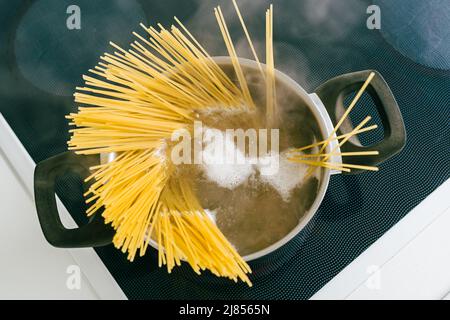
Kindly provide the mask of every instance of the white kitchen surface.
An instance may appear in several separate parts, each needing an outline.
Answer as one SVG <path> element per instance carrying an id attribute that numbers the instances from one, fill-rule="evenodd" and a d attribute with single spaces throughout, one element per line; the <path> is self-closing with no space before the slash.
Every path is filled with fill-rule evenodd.
<path id="1" fill-rule="evenodd" d="M 1 212 L 2 222 L 0 226 L 0 240 L 2 244 L 0 248 L 0 254 L 3 260 L 0 275 L 0 298 L 72 298 L 76 299 L 81 298 L 91 299 L 99 297 L 84 276 L 81 277 L 80 290 L 69 290 L 65 284 L 68 278 L 67 267 L 71 271 L 69 266 L 77 264 L 67 251 L 54 248 L 48 245 L 38 227 L 38 221 L 35 211 L 33 202 L 11 170 L 3 155 L 0 158 L 0 192 L 2 199 Z"/>
<path id="2" fill-rule="evenodd" d="M 0 239 L 3 244 L 0 248 L 0 255 L 2 259 L 0 266 L 0 299 L 16 298 L 65 299 L 127 299 L 122 291 L 93 249 L 60 249 L 51 247 L 43 237 L 36 214 L 33 199 L 33 179 L 34 163 L 0 113 L 0 213 L 2 220 L 0 227 Z M 419 299 L 450 299 L 450 180 L 448 180 L 343 270 L 311 298 L 314 299 L 396 299 L 400 298 Z M 68 277 L 67 268 L 72 265 L 81 267 L 81 283 L 80 290 L 70 290 L 66 285 Z M 58 201 L 62 221 L 67 226 L 74 226 L 74 222 L 62 204 Z"/>
<path id="3" fill-rule="evenodd" d="M 122 299 L 126 298 L 114 280 L 93 249 L 76 249 L 72 250 L 56 248 L 49 245 L 42 234 L 35 208 L 33 198 L 33 176 L 34 164 L 0 114 L 0 193 L 1 197 L 0 212 L 2 221 L 0 225 L 0 256 L 2 260 L 0 266 L 0 299 Z M 75 226 L 72 219 L 59 201 L 63 223 L 67 226 Z M 81 275 L 78 283 L 77 274 Z"/>
<path id="4" fill-rule="evenodd" d="M 312 297 L 312 299 L 442 299 L 446 296 L 450 300 L 450 180 L 448 180 L 380 238 Z"/>

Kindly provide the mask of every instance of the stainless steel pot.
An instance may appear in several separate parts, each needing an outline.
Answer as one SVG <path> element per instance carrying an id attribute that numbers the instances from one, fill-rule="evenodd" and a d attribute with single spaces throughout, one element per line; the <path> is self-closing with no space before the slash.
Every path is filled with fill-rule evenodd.
<path id="1" fill-rule="evenodd" d="M 373 70 L 366 70 L 338 76 L 325 82 L 312 93 L 308 94 L 302 87 L 284 73 L 276 70 L 276 78 L 277 84 L 290 89 L 309 109 L 312 113 L 323 137 L 327 137 L 332 134 L 337 115 L 344 110 L 343 100 L 347 94 L 358 89 L 372 71 L 377 74 L 367 89 L 375 103 L 384 127 L 384 139 L 375 145 L 371 146 L 370 150 L 379 150 L 379 155 L 368 157 L 349 157 L 345 159 L 350 163 L 365 165 L 377 165 L 399 152 L 405 145 L 406 136 L 403 121 L 398 106 L 392 93 L 387 84 L 379 73 Z M 91 219 L 89 223 L 76 229 L 66 229 L 60 221 L 55 198 L 55 180 L 68 172 L 74 172 L 83 177 L 88 176 L 88 167 L 99 163 L 99 156 L 78 156 L 71 152 L 67 152 L 45 160 L 37 165 L 35 171 L 35 201 L 40 223 L 44 234 L 49 243 L 54 246 L 66 248 L 100 246 L 110 244 L 114 233 L 111 227 L 103 223 L 103 218 L 98 214 Z M 307 214 L 292 231 L 280 240 L 264 249 L 243 257 L 247 262 L 267 256 L 286 244 L 303 230 L 316 213 L 325 195 L 331 175 L 341 173 L 324 168 L 318 194 Z M 346 142 L 341 151 L 363 151 L 368 149 L 360 144 L 356 140 Z M 258 72 L 258 67 L 254 60 L 239 59 L 244 72 Z M 215 57 L 214 60 L 224 69 L 231 68 L 231 62 L 229 57 Z M 329 152 L 337 146 L 337 141 L 332 140 L 325 151 Z M 341 157 L 335 157 L 330 160 L 336 163 L 341 163 Z M 361 170 L 356 170 L 351 172 L 360 174 Z M 157 243 L 151 242 L 152 246 L 157 248 Z"/>

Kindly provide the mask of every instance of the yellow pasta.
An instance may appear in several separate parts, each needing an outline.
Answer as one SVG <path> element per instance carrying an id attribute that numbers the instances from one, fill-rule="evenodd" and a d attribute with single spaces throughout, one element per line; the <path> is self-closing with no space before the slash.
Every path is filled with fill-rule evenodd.
<path id="1" fill-rule="evenodd" d="M 310 167 L 307 172 L 306 178 L 313 174 L 314 168 L 321 167 L 347 172 L 351 169 L 356 169 L 374 171 L 378 171 L 378 167 L 343 163 L 339 164 L 327 161 L 333 156 L 362 156 L 379 155 L 378 151 L 348 152 L 338 153 L 337 149 L 341 147 L 352 137 L 360 133 L 376 129 L 377 125 L 365 127 L 363 126 L 372 119 L 369 115 L 349 133 L 335 137 L 335 134 L 352 110 L 375 75 L 375 73 L 371 72 L 336 125 L 330 135 L 325 140 L 303 147 L 289 150 L 292 155 L 289 159 L 290 161 L 302 163 L 309 165 Z M 338 144 L 328 154 L 324 153 L 327 146 L 331 140 L 340 140 Z M 319 146 L 320 148 L 318 154 L 303 155 L 299 152 Z M 313 160 L 309 159 L 304 158 L 313 158 Z"/>
<path id="2" fill-rule="evenodd" d="M 223 15 L 220 7 L 214 8 L 216 17 L 225 43 L 236 73 L 238 80 L 243 92 L 244 97 L 248 107 L 255 108 L 255 106 L 248 87 L 246 80 L 241 67 L 230 35 Z"/>
<path id="3" fill-rule="evenodd" d="M 236 0 L 232 0 L 235 9 L 239 19 L 249 45 L 256 62 L 257 62 L 258 69 L 260 70 L 262 76 L 265 77 L 265 74 L 262 68 L 260 61 L 258 57 L 249 33 L 238 6 Z"/>
<path id="4" fill-rule="evenodd" d="M 268 127 L 272 128 L 278 125 L 278 114 L 276 108 L 275 83 L 274 65 L 273 46 L 273 7 L 271 4 L 266 13 L 266 121 Z"/>

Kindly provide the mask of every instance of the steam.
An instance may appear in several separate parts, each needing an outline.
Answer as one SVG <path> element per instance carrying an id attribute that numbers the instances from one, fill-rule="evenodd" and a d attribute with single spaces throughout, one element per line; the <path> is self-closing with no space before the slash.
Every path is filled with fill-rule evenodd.
<path id="1" fill-rule="evenodd" d="M 345 50 L 337 45 L 342 39 L 351 34 L 353 30 L 359 26 L 365 26 L 365 14 L 366 4 L 359 0 L 350 0 L 343 2 L 332 0 L 306 0 L 302 1 L 288 0 L 271 1 L 267 0 L 256 1 L 252 0 L 237 0 L 261 63 L 265 61 L 265 25 L 264 14 L 270 3 L 274 3 L 274 45 L 275 67 L 288 75 L 301 85 L 308 91 L 312 91 L 323 79 L 315 79 L 312 64 L 317 62 L 312 60 L 321 59 L 321 67 L 330 69 L 338 63 L 345 73 L 349 61 L 348 57 L 353 54 L 350 49 Z M 202 0 L 198 2 L 198 8 L 194 15 L 185 22 L 191 31 L 212 55 L 228 55 L 213 13 L 213 7 L 220 5 L 223 12 L 239 57 L 253 59 L 251 52 L 237 16 L 232 5 L 229 0 L 210 1 Z M 299 44 L 307 37 L 309 43 L 315 43 L 314 47 L 302 48 Z"/>

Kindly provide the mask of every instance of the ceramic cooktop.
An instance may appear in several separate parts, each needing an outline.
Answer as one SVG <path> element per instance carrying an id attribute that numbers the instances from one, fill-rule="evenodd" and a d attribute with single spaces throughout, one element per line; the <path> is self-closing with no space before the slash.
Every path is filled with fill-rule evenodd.
<path id="1" fill-rule="evenodd" d="M 407 145 L 401 153 L 380 166 L 380 172 L 333 176 L 325 198 L 316 216 L 308 227 L 308 237 L 304 242 L 294 238 L 286 259 L 273 270 L 256 274 L 253 278 L 254 288 L 218 280 L 208 274 L 199 278 L 186 266 L 177 269 L 170 275 L 156 266 L 156 254 L 152 252 L 130 264 L 125 256 L 111 246 L 96 248 L 97 253 L 122 289 L 129 298 L 247 298 L 309 298 L 437 187 L 450 177 L 450 108 L 449 3 L 444 1 L 429 1 L 429 7 L 422 9 L 420 1 L 375 1 L 381 9 L 382 19 L 381 29 L 368 29 L 366 23 L 368 2 L 357 0 L 333 1 L 329 0 L 275 1 L 275 64 L 310 92 L 324 81 L 339 74 L 366 69 L 377 69 L 389 84 L 399 104 L 406 125 Z M 64 116 L 75 109 L 71 94 L 75 87 L 81 84 L 81 74 L 96 64 L 99 55 L 108 50 L 109 39 L 124 46 L 131 40 L 131 32 L 139 27 L 139 22 L 170 24 L 174 15 L 185 21 L 189 28 L 213 55 L 226 53 L 214 21 L 213 6 L 221 4 L 241 56 L 250 56 L 231 7 L 227 1 L 136 1 L 41 0 L 29 1 L 0 2 L 0 110 L 34 160 L 38 162 L 66 150 L 68 126 Z M 58 184 L 58 194 L 78 224 L 85 221 L 80 182 L 76 177 L 69 177 Z M 259 49 L 263 19 L 256 19 L 256 13 L 263 13 L 269 2 L 240 1 L 242 12 L 248 17 L 247 22 Z M 355 110 L 352 119 L 357 120 L 375 111 L 370 99 L 365 98 Z M 72 4 L 80 8 L 81 18 L 79 28 L 67 20 L 73 12 Z M 383 137 L 378 133 L 361 137 L 362 144 L 370 144 Z M 425 29 L 424 22 L 431 16 L 437 24 Z"/>

